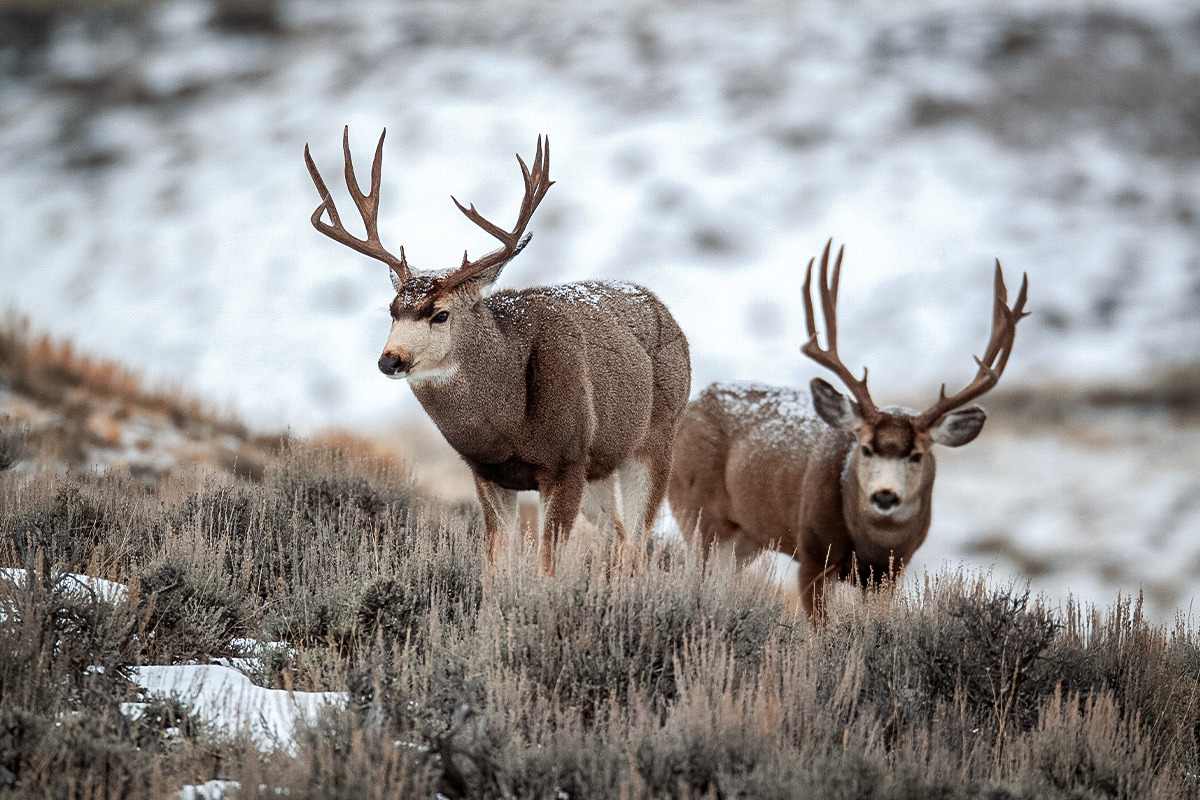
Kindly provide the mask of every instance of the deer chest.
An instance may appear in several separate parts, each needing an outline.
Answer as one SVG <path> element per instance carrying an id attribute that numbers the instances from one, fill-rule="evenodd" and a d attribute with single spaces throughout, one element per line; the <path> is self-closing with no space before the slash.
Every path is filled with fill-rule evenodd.
<path id="1" fill-rule="evenodd" d="M 467 463 L 477 475 L 506 489 L 520 491 L 538 490 L 535 465 L 521 459 L 513 458 L 497 463 L 483 463 L 466 458 Z"/>

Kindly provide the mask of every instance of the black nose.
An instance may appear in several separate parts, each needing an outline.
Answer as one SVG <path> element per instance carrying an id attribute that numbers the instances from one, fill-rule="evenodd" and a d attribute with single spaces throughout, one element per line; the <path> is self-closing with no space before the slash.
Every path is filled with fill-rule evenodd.
<path id="1" fill-rule="evenodd" d="M 407 367 L 402 357 L 383 355 L 378 359 L 378 369 L 385 375 L 393 375 L 397 373 L 406 371 Z"/>
<path id="2" fill-rule="evenodd" d="M 900 499 L 896 494 L 889 490 L 882 490 L 871 495 L 871 501 L 881 510 L 887 510 L 900 503 Z"/>

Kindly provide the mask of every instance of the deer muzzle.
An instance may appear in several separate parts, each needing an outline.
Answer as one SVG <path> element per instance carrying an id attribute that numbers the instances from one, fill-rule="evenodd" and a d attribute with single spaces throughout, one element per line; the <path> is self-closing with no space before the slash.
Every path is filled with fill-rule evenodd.
<path id="1" fill-rule="evenodd" d="M 386 376 L 392 378 L 402 378 L 412 366 L 411 362 L 407 362 L 402 356 L 383 354 L 378 361 L 378 369 Z"/>
<path id="2" fill-rule="evenodd" d="M 881 490 L 873 493 L 870 498 L 871 501 L 880 512 L 887 512 L 901 503 L 900 497 L 890 490 Z"/>

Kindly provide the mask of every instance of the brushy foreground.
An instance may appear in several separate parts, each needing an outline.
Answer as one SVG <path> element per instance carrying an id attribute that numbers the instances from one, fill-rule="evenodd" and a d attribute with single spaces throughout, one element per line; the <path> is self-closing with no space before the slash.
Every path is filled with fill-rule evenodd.
<path id="1" fill-rule="evenodd" d="M 539 577 L 529 544 L 514 540 L 492 569 L 484 563 L 481 525 L 472 507 L 449 508 L 417 496 L 404 469 L 356 450 L 300 443 L 291 444 L 266 464 L 260 481 L 175 477 L 150 486 L 115 469 L 106 475 L 0 472 L 0 566 L 28 568 L 35 580 L 0 584 L 0 785 L 15 797 L 160 797 L 214 777 L 239 781 L 237 796 L 340 798 L 381 797 L 762 798 L 1167 798 L 1200 796 L 1200 639 L 1188 625 L 1166 630 L 1149 625 L 1129 599 L 1107 610 L 1047 610 L 1020 589 L 960 575 L 910 576 L 899 590 L 866 597 L 843 589 L 826 626 L 814 629 L 773 589 L 719 566 L 705 575 L 692 555 L 671 544 L 658 545 L 644 567 L 611 569 L 599 536 L 573 538 L 557 578 Z M 180 703 L 157 701 L 134 723 L 120 713 L 119 702 L 138 699 L 128 671 L 139 664 L 197 662 L 236 654 L 241 636 L 282 642 L 251 676 L 268 687 L 349 692 L 352 701 L 301 733 L 297 754 L 257 752 L 249 740 L 218 737 Z M 128 598 L 114 606 L 62 576 L 79 571 L 129 584 Z"/>

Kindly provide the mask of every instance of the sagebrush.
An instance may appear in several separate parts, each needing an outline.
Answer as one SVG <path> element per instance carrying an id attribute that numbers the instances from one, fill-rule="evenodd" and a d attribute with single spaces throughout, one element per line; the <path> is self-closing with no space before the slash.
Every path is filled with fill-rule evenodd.
<path id="1" fill-rule="evenodd" d="M 261 481 L 169 479 L 151 488 L 125 474 L 0 474 L 0 559 L 29 577 L 2 584 L 7 614 L 0 623 L 0 781 L 18 796 L 159 796 L 217 776 L 294 797 L 559 797 L 987 797 L 992 798 L 1195 797 L 1200 763 L 1200 642 L 1191 626 L 1153 627 L 1129 597 L 1107 610 L 1047 608 L 1020 588 L 956 574 L 908 578 L 898 590 L 842 590 L 826 625 L 814 629 L 777 590 L 717 564 L 706 573 L 692 553 L 665 542 L 637 569 L 613 569 L 598 537 L 576 536 L 556 578 L 539 577 L 529 542 L 513 540 L 492 569 L 486 565 L 480 521 L 470 509 L 449 508 L 418 495 L 405 468 L 358 451 L 297 442 L 267 464 Z M 288 642 L 265 656 L 253 677 L 269 686 L 349 692 L 350 702 L 301 734 L 297 754 L 257 752 L 248 741 L 221 739 L 180 708 L 159 704 L 133 722 L 118 703 L 138 699 L 126 676 L 130 667 L 235 655 L 242 637 Z M 68 575 L 82 571 L 129 584 L 128 598 L 115 605 L 77 588 Z"/>

